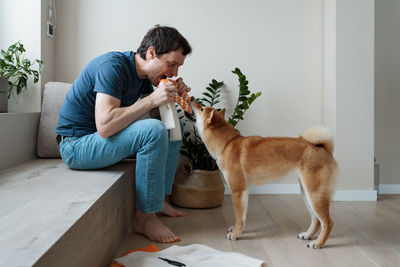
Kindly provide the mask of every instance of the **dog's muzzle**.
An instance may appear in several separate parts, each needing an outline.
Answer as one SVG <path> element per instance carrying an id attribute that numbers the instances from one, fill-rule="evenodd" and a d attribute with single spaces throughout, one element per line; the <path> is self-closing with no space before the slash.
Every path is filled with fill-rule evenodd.
<path id="1" fill-rule="evenodd" d="M 193 110 L 193 106 L 191 104 L 195 99 L 192 95 L 189 102 L 191 109 L 191 111 L 193 112 L 189 113 L 185 111 L 184 114 L 186 118 L 194 122 L 196 122 L 196 117 Z"/>

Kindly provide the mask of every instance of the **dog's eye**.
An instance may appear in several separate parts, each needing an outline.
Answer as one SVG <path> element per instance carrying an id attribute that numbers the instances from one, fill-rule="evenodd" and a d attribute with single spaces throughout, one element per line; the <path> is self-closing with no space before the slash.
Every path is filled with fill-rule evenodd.
<path id="1" fill-rule="evenodd" d="M 199 109 L 202 111 L 200 112 L 203 112 L 203 108 Z"/>

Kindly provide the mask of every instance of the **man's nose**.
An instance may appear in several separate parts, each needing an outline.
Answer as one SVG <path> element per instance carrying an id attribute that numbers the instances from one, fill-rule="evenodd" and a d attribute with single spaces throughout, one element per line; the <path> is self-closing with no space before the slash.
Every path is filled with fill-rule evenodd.
<path id="1" fill-rule="evenodd" d="M 178 76 L 178 67 L 174 69 L 172 73 L 174 77 L 175 76 Z"/>

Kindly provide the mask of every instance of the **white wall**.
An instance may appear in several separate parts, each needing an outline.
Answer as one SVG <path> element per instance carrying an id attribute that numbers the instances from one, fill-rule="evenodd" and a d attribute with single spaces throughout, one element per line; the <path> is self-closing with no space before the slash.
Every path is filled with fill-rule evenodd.
<path id="1" fill-rule="evenodd" d="M 323 1 L 317 0 L 234 1 L 230 0 L 210 1 L 212 0 L 196 1 L 172 0 L 167 4 L 162 0 L 142 1 L 131 1 L 117 0 L 112 2 L 105 0 L 93 0 L 79 1 L 57 0 L 56 80 L 71 83 L 90 60 L 102 53 L 114 50 L 136 50 L 145 33 L 156 24 L 174 26 L 188 39 L 193 49 L 192 55 L 188 56 L 180 74 L 192 88 L 192 94 L 199 97 L 212 78 L 225 81 L 227 87 L 223 96 L 226 101 L 224 104 L 230 113 L 237 94 L 237 78 L 231 71 L 237 66 L 246 74 L 253 90 L 262 92 L 261 98 L 257 100 L 245 116 L 246 120 L 238 125 L 244 135 L 276 135 L 296 136 L 310 126 L 322 123 L 323 55 Z M 283 182 L 293 183 L 298 180 L 292 177 Z"/>
<path id="2" fill-rule="evenodd" d="M 41 107 L 41 89 L 46 82 L 54 80 L 54 40 L 46 37 L 45 32 L 46 10 L 50 0 L 0 0 L 0 48 L 5 49 L 10 45 L 19 40 L 23 43 L 27 51 L 26 57 L 32 60 L 36 59 L 40 59 L 44 61 L 44 68 L 39 82 L 35 84 L 31 81 L 28 82 L 28 90 L 24 89 L 20 95 L 13 94 L 9 102 L 9 113 L 0 113 L 0 169 L 26 161 L 36 157 L 36 136 Z"/>
<path id="3" fill-rule="evenodd" d="M 55 13 L 54 4 L 54 0 L 41 0 L 41 28 L 40 26 L 41 32 L 40 37 L 41 51 L 41 59 L 44 63 L 44 67 L 42 72 L 40 81 L 41 85 L 41 95 L 43 95 L 44 86 L 47 82 L 56 80 L 55 79 L 55 39 L 57 35 L 55 33 L 53 38 L 51 38 L 46 35 L 46 22 L 48 19 L 48 8 L 51 3 L 53 10 L 53 17 Z M 53 18 L 53 24 L 55 21 Z"/>
<path id="4" fill-rule="evenodd" d="M 400 109 L 400 28 L 400 2 L 397 0 L 379 0 L 375 2 L 375 26 L 376 30 L 375 39 L 375 105 L 375 151 L 377 161 L 380 165 L 380 184 L 400 184 L 400 144 L 399 140 L 400 134 L 400 125 L 399 121 Z"/>
<path id="5" fill-rule="evenodd" d="M 0 48 L 5 49 L 15 42 L 20 41 L 23 43 L 26 50 L 26 58 L 33 60 L 41 58 L 41 45 L 40 41 L 41 31 L 40 19 L 41 15 L 41 0 L 0 0 Z M 40 89 L 40 83 L 33 84 L 32 79 L 28 79 L 28 90 L 23 89 L 23 91 L 18 96 L 14 90 L 14 92 L 9 100 L 8 105 L 9 112 L 40 112 L 40 100 L 41 96 Z"/>
<path id="6" fill-rule="evenodd" d="M 338 182 L 338 189 L 347 190 L 371 190 L 371 198 L 374 194 L 373 171 L 374 147 L 374 30 L 374 0 L 336 0 L 336 145 L 336 155 L 341 169 L 340 178 Z"/>

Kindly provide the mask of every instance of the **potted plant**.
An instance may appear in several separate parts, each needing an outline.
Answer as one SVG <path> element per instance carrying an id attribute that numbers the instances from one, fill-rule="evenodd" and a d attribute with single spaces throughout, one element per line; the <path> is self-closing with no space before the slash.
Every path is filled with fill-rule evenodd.
<path id="1" fill-rule="evenodd" d="M 216 161 L 212 158 L 202 140 L 193 122 L 184 118 L 185 130 L 183 137 L 181 154 L 188 158 L 189 164 L 183 166 L 182 172 L 178 172 L 174 183 L 171 198 L 172 202 L 179 206 L 193 208 L 210 208 L 222 205 L 224 194 L 224 186 L 222 182 Z M 236 127 L 239 121 L 243 120 L 243 116 L 250 107 L 253 102 L 261 95 L 261 92 L 251 93 L 246 77 L 239 68 L 235 68 L 232 72 L 238 76 L 239 85 L 238 86 L 239 92 L 236 104 L 233 113 L 226 121 L 233 127 Z M 203 93 L 203 97 L 195 99 L 202 105 L 216 107 L 220 103 L 221 91 L 224 82 L 218 82 L 214 78 Z"/>
<path id="2" fill-rule="evenodd" d="M 35 84 L 39 81 L 39 76 L 43 68 L 43 61 L 37 59 L 32 62 L 28 59 L 25 58 L 25 53 L 26 51 L 22 43 L 20 41 L 10 46 L 6 51 L 2 49 L 0 59 L 0 112 L 7 112 L 7 106 L 8 100 L 10 97 L 12 91 L 15 87 L 17 94 L 20 94 L 23 88 L 27 88 L 27 82 L 29 77 L 32 76 Z M 38 70 L 32 69 L 32 67 L 36 62 L 38 65 Z"/>

